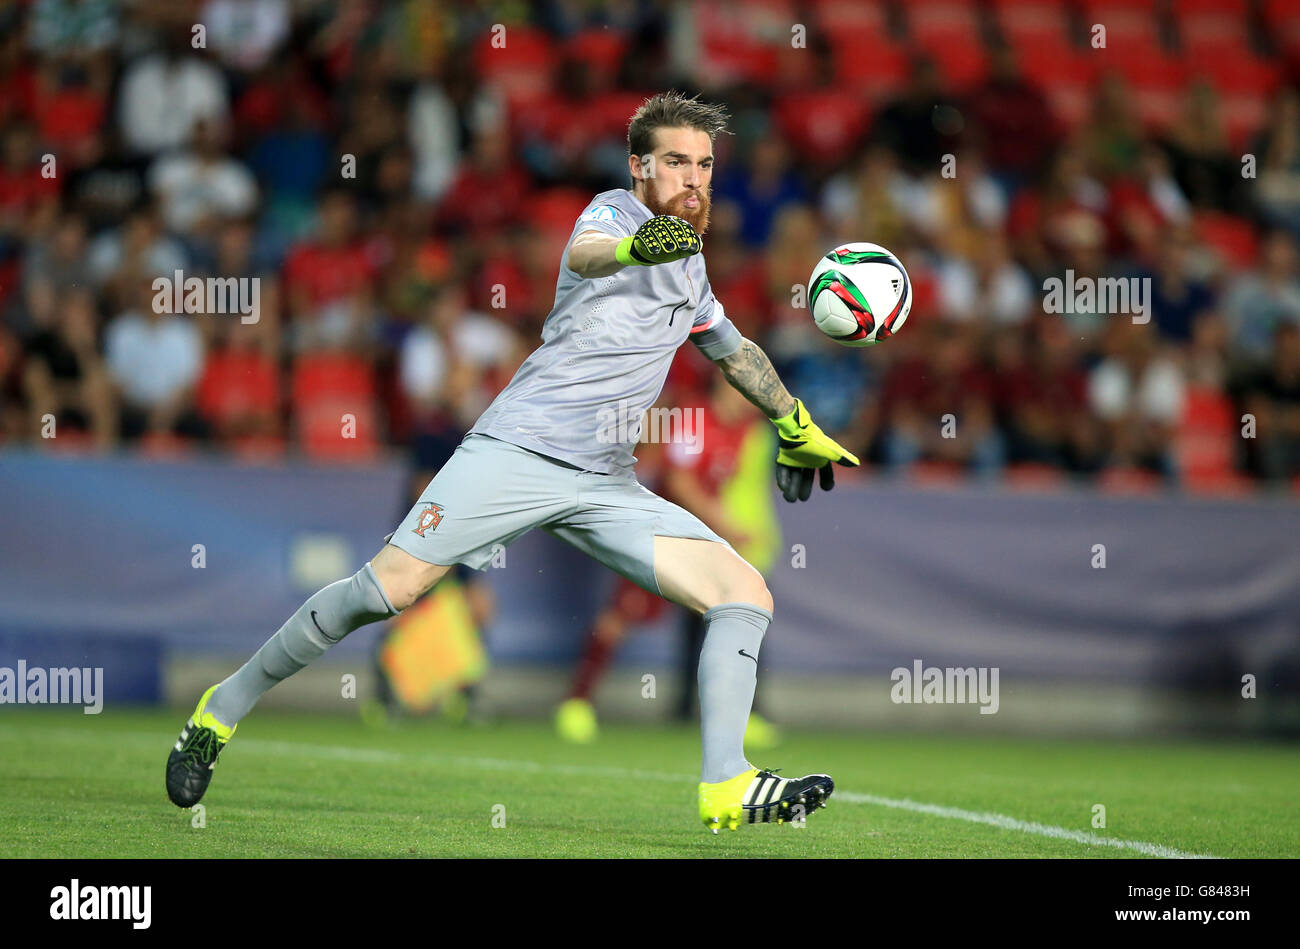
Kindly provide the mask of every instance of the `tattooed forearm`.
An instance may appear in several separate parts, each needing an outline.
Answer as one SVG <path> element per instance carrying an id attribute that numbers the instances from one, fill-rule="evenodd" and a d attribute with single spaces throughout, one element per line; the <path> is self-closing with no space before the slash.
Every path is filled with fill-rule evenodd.
<path id="1" fill-rule="evenodd" d="M 717 364 L 730 384 L 770 418 L 779 418 L 792 412 L 795 407 L 795 401 L 778 377 L 767 356 L 758 345 L 748 339 L 743 339 L 741 348 L 730 356 L 717 360 Z"/>

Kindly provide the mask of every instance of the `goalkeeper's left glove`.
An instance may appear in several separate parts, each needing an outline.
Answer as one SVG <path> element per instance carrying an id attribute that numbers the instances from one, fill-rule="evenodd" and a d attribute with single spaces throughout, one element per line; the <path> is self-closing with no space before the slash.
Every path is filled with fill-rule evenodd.
<path id="1" fill-rule="evenodd" d="M 779 448 L 776 461 L 776 477 L 778 485 L 787 501 L 806 500 L 811 496 L 814 470 L 820 470 L 819 480 L 823 490 L 830 490 L 834 483 L 832 462 L 851 467 L 859 465 L 859 459 L 830 438 L 814 423 L 802 402 L 796 398 L 796 408 L 788 415 L 772 420 L 779 433 Z"/>

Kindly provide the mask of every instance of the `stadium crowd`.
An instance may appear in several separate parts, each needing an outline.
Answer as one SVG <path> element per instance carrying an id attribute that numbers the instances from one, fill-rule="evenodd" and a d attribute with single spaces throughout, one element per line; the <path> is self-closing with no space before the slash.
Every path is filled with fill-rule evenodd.
<path id="1" fill-rule="evenodd" d="M 827 431 L 876 465 L 942 478 L 964 471 L 1029 483 L 1078 476 L 1118 487 L 1174 484 L 1214 491 L 1293 483 L 1300 475 L 1300 100 L 1294 81 L 1300 10 L 1276 3 L 1060 3 L 1041 0 L 680 4 L 664 2 L 441 3 L 429 0 L 16 0 L 0 11 L 0 442 L 47 451 L 224 452 L 247 458 L 369 459 L 386 446 L 431 446 L 444 455 L 537 344 L 572 223 L 596 191 L 627 186 L 626 120 L 645 95 L 675 86 L 729 105 L 733 134 L 718 139 L 712 222 L 705 244 L 712 288 L 736 326 L 760 343 Z M 856 239 L 887 245 L 909 268 L 915 300 L 908 326 L 887 344 L 864 350 L 833 346 L 813 326 L 799 292 L 821 252 Z M 175 276 L 259 278 L 257 316 L 158 313 L 153 280 Z M 1125 314 L 1046 312 L 1044 281 L 1129 276 L 1151 289 L 1146 323 Z M 702 402 L 712 367 L 684 346 L 663 399 L 672 406 Z M 1110 24 L 1106 48 L 1095 47 L 1093 23 Z"/>

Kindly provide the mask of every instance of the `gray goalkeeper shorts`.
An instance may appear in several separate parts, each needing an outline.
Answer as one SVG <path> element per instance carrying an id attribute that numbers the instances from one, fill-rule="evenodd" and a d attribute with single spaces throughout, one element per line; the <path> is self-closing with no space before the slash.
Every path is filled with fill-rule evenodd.
<path id="1" fill-rule="evenodd" d="M 609 475 L 580 470 L 565 463 L 482 434 L 469 434 L 425 490 L 395 532 L 387 537 L 388 542 L 424 562 L 441 565 L 462 563 L 483 571 L 495 554 L 529 531 L 537 527 L 573 545 L 648 591 L 662 596 L 654 572 L 653 544 L 655 536 L 703 539 L 731 546 L 696 516 L 646 489 L 632 476 Z"/>

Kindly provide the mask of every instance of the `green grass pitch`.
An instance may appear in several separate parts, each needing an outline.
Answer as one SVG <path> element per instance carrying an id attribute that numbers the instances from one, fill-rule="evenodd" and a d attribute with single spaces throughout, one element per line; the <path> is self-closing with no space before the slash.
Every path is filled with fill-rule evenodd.
<path id="1" fill-rule="evenodd" d="M 466 727 L 412 720 L 372 729 L 354 719 L 254 711 L 223 754 L 204 802 L 203 826 L 167 800 L 163 786 L 164 761 L 186 712 L 108 710 L 96 717 L 76 711 L 6 709 L 0 715 L 0 854 L 16 857 L 982 857 L 1300 856 L 1300 756 L 1292 745 L 1201 742 L 1131 742 L 819 732 L 789 733 L 782 748 L 750 757 L 789 776 L 825 770 L 838 785 L 829 807 L 810 816 L 805 827 L 758 825 L 711 836 L 694 814 L 699 735 L 692 729 L 607 725 L 596 745 L 577 747 L 561 744 L 543 722 L 512 722 Z M 1105 806 L 1106 827 L 1091 826 L 1096 804 Z"/>

